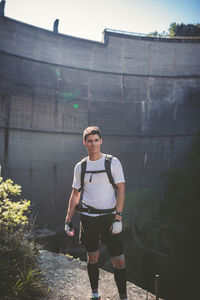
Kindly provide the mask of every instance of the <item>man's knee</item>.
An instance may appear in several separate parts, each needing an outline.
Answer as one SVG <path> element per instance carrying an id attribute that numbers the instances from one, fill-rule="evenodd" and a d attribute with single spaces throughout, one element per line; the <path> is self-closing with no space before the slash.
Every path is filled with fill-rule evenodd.
<path id="1" fill-rule="evenodd" d="M 93 264 L 97 263 L 98 261 L 99 255 L 99 251 L 94 251 L 96 252 L 87 252 L 87 259 L 88 263 Z"/>
<path id="2" fill-rule="evenodd" d="M 117 269 L 124 269 L 125 267 L 125 261 L 124 254 L 121 255 L 113 257 L 111 257 L 111 261 L 114 268 Z"/>

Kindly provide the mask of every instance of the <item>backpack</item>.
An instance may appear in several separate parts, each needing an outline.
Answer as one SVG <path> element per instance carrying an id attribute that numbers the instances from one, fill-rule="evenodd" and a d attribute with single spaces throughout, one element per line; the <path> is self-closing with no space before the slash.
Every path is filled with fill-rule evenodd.
<path id="1" fill-rule="evenodd" d="M 90 171 L 86 171 L 87 161 L 87 157 L 83 158 L 81 162 L 81 176 L 80 181 L 81 186 L 78 191 L 80 192 L 83 191 L 84 187 L 84 178 L 86 173 L 91 173 L 89 181 L 90 183 L 92 179 L 92 175 L 94 174 L 106 172 L 110 183 L 111 183 L 114 189 L 117 189 L 117 186 L 114 182 L 114 180 L 111 171 L 111 165 L 112 157 L 114 156 L 106 154 L 105 161 L 105 169 L 103 170 Z"/>

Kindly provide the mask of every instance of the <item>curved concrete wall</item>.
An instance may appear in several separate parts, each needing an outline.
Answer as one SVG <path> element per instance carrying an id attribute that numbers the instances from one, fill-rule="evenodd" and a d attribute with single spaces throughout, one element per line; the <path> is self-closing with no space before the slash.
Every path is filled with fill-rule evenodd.
<path id="1" fill-rule="evenodd" d="M 104 32 L 104 43 L 96 42 L 54 33 L 22 23 L 5 18 L 0 17 L 1 50 L 24 57 L 50 63 L 98 71 L 119 73 L 143 75 L 176 76 L 193 76 L 200 75 L 200 63 L 199 58 L 200 46 L 199 39 L 195 40 L 171 40 L 162 39 L 137 37 L 109 32 Z"/>
<path id="2" fill-rule="evenodd" d="M 200 66 L 199 55 L 200 45 L 199 40 L 171 40 L 140 38 L 105 31 L 104 43 L 100 43 L 57 34 L 6 18 L 0 16 L 0 158 L 5 175 L 13 178 L 23 186 L 26 197 L 31 198 L 39 213 L 37 222 L 41 226 L 57 227 L 62 225 L 70 192 L 74 165 L 82 157 L 86 155 L 81 139 L 83 129 L 89 125 L 96 124 L 102 129 L 104 136 L 103 151 L 118 156 L 123 164 L 127 182 L 127 192 L 135 188 L 157 188 L 161 186 L 160 175 L 169 167 L 181 165 L 191 141 L 200 128 Z"/>

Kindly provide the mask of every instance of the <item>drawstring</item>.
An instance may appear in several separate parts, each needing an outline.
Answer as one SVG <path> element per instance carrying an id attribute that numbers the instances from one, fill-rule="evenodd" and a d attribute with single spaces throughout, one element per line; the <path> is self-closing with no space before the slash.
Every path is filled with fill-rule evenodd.
<path id="1" fill-rule="evenodd" d="M 92 173 L 91 173 L 89 181 L 91 184 L 92 178 Z"/>

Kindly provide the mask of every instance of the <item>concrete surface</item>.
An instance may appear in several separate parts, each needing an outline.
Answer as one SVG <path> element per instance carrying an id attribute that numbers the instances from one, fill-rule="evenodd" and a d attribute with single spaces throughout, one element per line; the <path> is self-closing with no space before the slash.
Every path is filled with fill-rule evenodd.
<path id="1" fill-rule="evenodd" d="M 0 160 L 3 176 L 12 178 L 23 187 L 23 197 L 31 199 L 37 214 L 37 224 L 41 227 L 55 228 L 62 227 L 71 188 L 74 164 L 87 154 L 82 144 L 82 131 L 89 125 L 97 124 L 102 130 L 104 140 L 102 150 L 106 153 L 111 153 L 119 158 L 123 164 L 127 185 L 127 192 L 137 188 L 161 188 L 163 183 L 159 176 L 170 167 L 180 167 L 184 162 L 190 145 L 200 128 L 200 62 L 199 58 L 200 40 L 175 40 L 151 39 L 107 32 L 102 43 L 58 34 L 4 17 L 0 17 Z"/>

